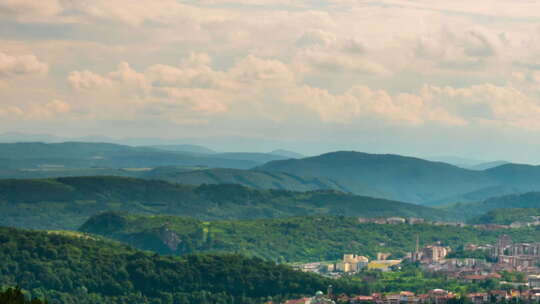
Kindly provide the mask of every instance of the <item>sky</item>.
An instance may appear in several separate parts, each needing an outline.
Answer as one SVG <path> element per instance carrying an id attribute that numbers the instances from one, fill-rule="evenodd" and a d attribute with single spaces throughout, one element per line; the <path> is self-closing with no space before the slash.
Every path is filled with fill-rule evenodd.
<path id="1" fill-rule="evenodd" d="M 0 0 L 0 132 L 48 133 L 68 137 L 90 136 L 184 138 L 217 146 L 225 150 L 285 148 L 308 154 L 344 149 L 370 152 L 415 155 L 449 155 L 488 160 L 502 159 L 540 164 L 540 2 L 527 0 L 379 0 L 158 0 Z"/>

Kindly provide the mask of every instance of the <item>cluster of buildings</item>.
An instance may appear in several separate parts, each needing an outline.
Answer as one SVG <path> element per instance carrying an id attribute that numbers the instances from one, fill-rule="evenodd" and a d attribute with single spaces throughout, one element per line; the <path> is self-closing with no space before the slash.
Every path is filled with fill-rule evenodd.
<path id="1" fill-rule="evenodd" d="M 440 289 L 435 289 L 426 294 L 416 295 L 411 292 L 403 291 L 399 293 L 386 295 L 378 293 L 374 293 L 368 296 L 364 295 L 353 296 L 341 295 L 333 295 L 329 293 L 325 296 L 319 291 L 316 296 L 312 298 L 305 298 L 285 301 L 284 304 L 304 304 L 327 303 L 335 303 L 366 304 L 370 303 L 377 304 L 403 304 L 412 303 L 416 304 L 425 303 L 431 303 L 444 304 L 448 302 L 448 300 L 456 298 L 456 295 L 447 291 Z M 327 302 L 316 302 L 317 299 L 325 298 Z"/>
<path id="2" fill-rule="evenodd" d="M 420 218 L 414 218 L 394 217 L 390 217 L 388 218 L 358 218 L 359 223 L 364 223 L 385 224 L 389 224 L 393 225 L 398 224 L 408 224 L 415 225 L 413 224 L 432 223 L 434 222 L 426 222 L 424 219 Z"/>
<path id="3" fill-rule="evenodd" d="M 448 277 L 455 278 L 464 282 L 477 282 L 490 279 L 501 279 L 500 272 L 504 271 L 517 272 L 521 272 L 527 275 L 533 275 L 540 274 L 540 243 L 514 243 L 508 235 L 501 235 L 495 244 L 482 246 L 471 245 L 467 246 L 466 250 L 483 250 L 487 252 L 491 258 L 489 261 L 485 259 L 469 258 L 446 258 L 450 252 L 450 248 L 436 245 L 430 245 L 419 249 L 417 244 L 417 249 L 409 255 L 412 261 L 419 262 L 424 270 L 445 273 Z"/>
<path id="4" fill-rule="evenodd" d="M 508 229 L 521 228 L 535 226 L 540 226 L 540 216 L 532 216 L 531 221 L 515 222 L 508 225 L 496 224 L 472 224 L 472 225 L 461 222 L 428 221 L 421 218 L 390 217 L 388 218 L 358 218 L 359 223 L 387 224 L 391 225 L 404 224 L 408 224 L 412 225 L 419 224 L 425 224 L 437 226 L 474 227 L 475 229 L 490 230 Z"/>
<path id="5" fill-rule="evenodd" d="M 356 273 L 367 267 L 369 264 L 369 260 L 367 257 L 354 254 L 345 254 L 342 261 L 337 263 L 334 263 L 327 265 L 327 272 L 332 273 L 337 271 L 347 273 Z"/>
<path id="6" fill-rule="evenodd" d="M 416 249 L 404 258 L 414 262 L 418 262 L 424 270 L 445 273 L 448 277 L 457 279 L 463 283 L 476 283 L 490 279 L 494 279 L 505 285 L 508 290 L 493 290 L 486 292 L 461 295 L 475 304 L 480 304 L 514 300 L 528 303 L 540 302 L 540 243 L 516 243 L 507 235 L 501 235 L 495 244 L 482 246 L 468 245 L 465 250 L 484 250 L 491 259 L 465 258 L 447 258 L 451 252 L 451 248 L 437 244 L 431 244 L 421 248 L 417 237 Z M 453 299 L 457 299 L 457 295 L 441 289 L 436 289 L 424 294 L 416 295 L 412 292 L 404 291 L 394 294 L 379 294 L 352 296 L 342 295 L 338 296 L 332 295 L 330 291 L 326 297 L 320 292 L 314 297 L 287 301 L 286 304 L 350 303 L 355 304 L 359 303 L 388 304 L 421 304 L 425 303 L 444 304 Z M 379 253 L 376 260 L 370 261 L 368 257 L 354 254 L 345 254 L 340 262 L 332 263 L 313 263 L 298 265 L 301 270 L 315 272 L 332 277 L 338 277 L 344 274 L 354 274 L 366 269 L 378 269 L 386 271 L 398 268 L 402 260 L 389 260 L 389 254 Z M 519 282 L 502 282 L 501 271 L 520 272 L 526 280 Z M 407 219 L 403 222 L 395 218 L 385 220 L 387 224 L 391 222 L 409 223 Z"/>
<path id="7" fill-rule="evenodd" d="M 510 228 L 519 228 L 535 226 L 540 226 L 540 216 L 530 216 L 530 221 L 522 221 L 514 222 L 509 225 Z"/>
<path id="8" fill-rule="evenodd" d="M 320 291 L 316 292 L 315 296 L 298 299 L 288 300 L 283 303 L 285 304 L 333 304 L 337 303 L 333 300 L 334 297 L 331 292 L 331 287 L 330 285 L 329 290 L 329 291 L 326 296 L 322 291 Z"/>
<path id="9" fill-rule="evenodd" d="M 462 222 L 455 222 L 433 221 L 428 221 L 422 218 L 402 217 L 375 218 L 363 218 L 358 218 L 359 223 L 387 224 L 390 225 L 406 224 L 413 225 L 422 224 L 438 226 L 450 226 L 463 227 L 470 226 Z M 471 225 L 479 228 L 490 226 L 488 225 Z"/>
<path id="10" fill-rule="evenodd" d="M 491 256 L 497 259 L 499 265 L 507 270 L 512 270 L 532 274 L 536 274 L 540 272 L 538 265 L 540 264 L 540 243 L 514 243 L 509 235 L 502 235 L 498 240 L 495 246 L 491 250 Z"/>
<path id="11" fill-rule="evenodd" d="M 465 297 L 469 303 L 477 304 L 513 302 L 519 303 L 538 303 L 540 300 L 540 288 L 532 288 L 534 289 L 516 290 L 491 290 L 487 292 L 471 293 L 461 296 L 443 289 L 435 289 L 423 294 L 417 294 L 407 291 L 402 291 L 398 293 L 386 294 L 374 293 L 370 295 L 358 295 L 352 296 L 327 294 L 326 296 L 320 291 L 313 297 L 308 297 L 299 299 L 287 300 L 282 304 L 332 304 L 336 303 L 361 304 L 446 304 L 452 301 Z"/>
<path id="12" fill-rule="evenodd" d="M 466 250 L 485 250 L 491 257 L 490 261 L 476 258 L 448 258 L 451 248 L 437 244 L 428 245 L 421 248 L 417 237 L 416 249 L 405 257 L 405 259 L 420 263 L 423 269 L 427 271 L 441 272 L 446 273 L 449 277 L 458 279 L 465 282 L 475 282 L 492 278 L 500 280 L 500 271 L 515 271 L 530 275 L 540 274 L 540 243 L 514 243 L 508 235 L 501 235 L 495 244 L 482 246 L 471 245 L 467 246 Z M 338 277 L 344 274 L 355 274 L 365 269 L 387 271 L 398 268 L 403 259 L 389 259 L 389 254 L 379 253 L 374 261 L 365 256 L 353 254 L 345 254 L 340 262 L 322 262 L 294 265 L 297 269 L 307 272 L 313 272 L 332 277 Z"/>
<path id="13" fill-rule="evenodd" d="M 451 277 L 464 279 L 469 281 L 476 277 L 476 280 L 494 278 L 498 278 L 497 273 L 503 271 L 520 272 L 530 275 L 535 275 L 540 273 L 540 243 L 514 243 L 509 235 L 501 235 L 495 244 L 482 246 L 471 245 L 467 246 L 466 250 L 483 250 L 487 252 L 491 258 L 490 261 L 483 259 L 449 259 L 444 257 L 450 252 L 448 247 L 447 249 L 437 246 L 427 246 L 420 250 L 411 253 L 412 260 L 421 262 L 424 269 L 434 271 L 445 272 Z"/>
<path id="14" fill-rule="evenodd" d="M 429 245 L 424 247 L 420 249 L 419 242 L 419 238 L 417 235 L 416 244 L 416 250 L 409 255 L 409 257 L 413 262 L 428 263 L 426 264 L 433 263 L 438 263 L 443 260 L 451 251 L 450 247 L 441 246 L 437 245 Z"/>
<path id="15" fill-rule="evenodd" d="M 320 274 L 329 277 L 339 277 L 345 274 L 355 274 L 365 269 L 374 270 L 389 271 L 401 263 L 402 259 L 388 259 L 391 255 L 387 253 L 377 253 L 377 259 L 370 261 L 368 257 L 354 254 L 344 254 L 343 259 L 337 262 L 318 262 L 293 265 L 293 268 L 306 272 L 311 272 Z"/>

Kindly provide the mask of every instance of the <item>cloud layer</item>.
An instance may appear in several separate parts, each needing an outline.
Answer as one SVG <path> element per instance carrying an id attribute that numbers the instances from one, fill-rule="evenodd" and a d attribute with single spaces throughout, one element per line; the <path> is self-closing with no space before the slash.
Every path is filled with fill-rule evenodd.
<path id="1" fill-rule="evenodd" d="M 163 0 L 82 1 L 48 0 L 42 1 L 0 0 L 0 80 L 0 115 L 5 129 L 43 125 L 53 129 L 83 121 L 91 128 L 88 133 L 103 133 L 98 122 L 106 121 L 120 127 L 140 122 L 153 127 L 147 135 L 167 129 L 201 131 L 193 136 L 213 135 L 211 129 L 219 128 L 219 134 L 237 135 L 248 125 L 254 125 L 253 130 L 267 130 L 265 137 L 279 137 L 288 127 L 301 136 L 313 131 L 366 133 L 375 130 L 413 130 L 420 133 L 438 127 L 475 133 L 488 128 L 496 132 L 510 129 L 514 132 L 538 132 L 540 128 L 540 18 L 534 13 L 540 11 L 540 4 L 534 2 L 494 0 L 463 1 L 385 0 L 376 2 L 359 0 L 281 1 L 206 0 L 192 1 Z M 119 132 L 130 136 L 128 127 Z"/>

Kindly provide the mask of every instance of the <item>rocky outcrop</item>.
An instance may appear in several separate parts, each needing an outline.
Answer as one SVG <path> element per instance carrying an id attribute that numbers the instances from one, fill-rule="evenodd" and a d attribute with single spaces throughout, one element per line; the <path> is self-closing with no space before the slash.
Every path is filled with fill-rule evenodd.
<path id="1" fill-rule="evenodd" d="M 174 252 L 178 249 L 178 245 L 182 242 L 181 238 L 173 231 L 168 228 L 166 224 L 159 229 L 159 237 L 163 242 L 170 250 Z"/>

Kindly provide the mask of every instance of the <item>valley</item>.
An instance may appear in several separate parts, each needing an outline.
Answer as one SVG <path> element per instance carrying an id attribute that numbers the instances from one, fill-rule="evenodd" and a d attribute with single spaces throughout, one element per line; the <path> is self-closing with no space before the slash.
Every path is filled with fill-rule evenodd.
<path id="1" fill-rule="evenodd" d="M 443 163 L 396 155 L 381 155 L 342 151 L 307 158 L 285 151 L 278 153 L 221 153 L 202 147 L 185 145 L 141 147 L 86 143 L 32 144 L 7 144 L 0 154 L 7 165 L 0 170 L 0 226 L 17 228 L 0 228 L 3 259 L 9 262 L 1 270 L 0 286 L 21 287 L 27 296 L 64 304 L 77 298 L 84 303 L 237 303 L 260 303 L 265 300 L 282 301 L 311 294 L 330 285 L 343 294 L 342 303 L 354 303 L 354 297 L 369 299 L 369 291 L 396 292 L 406 288 L 394 280 L 411 280 L 411 275 L 421 279 L 409 287 L 416 292 L 432 292 L 419 284 L 450 289 L 446 297 L 460 290 L 492 290 L 483 283 L 464 285 L 463 278 L 448 281 L 442 273 L 429 280 L 424 266 L 411 264 L 411 255 L 420 240 L 427 247 L 448 248 L 453 259 L 476 259 L 480 262 L 489 257 L 487 251 L 467 251 L 470 246 L 486 247 L 506 234 L 517 242 L 540 244 L 540 225 L 535 225 L 540 205 L 536 183 L 536 166 L 506 164 L 483 170 L 470 170 Z M 380 275 L 369 267 L 352 276 L 344 272 L 311 274 L 311 265 L 334 264 L 350 252 L 374 260 L 373 265 L 398 264 L 390 276 Z M 277 279 L 269 290 L 265 280 L 285 277 L 289 279 Z M 91 270 L 89 265 L 96 260 L 100 260 L 97 268 Z M 28 248 L 36 248 L 36 254 L 27 257 Z M 229 285 L 217 283 L 225 278 Z M 180 286 L 170 284 L 183 281 Z"/>

